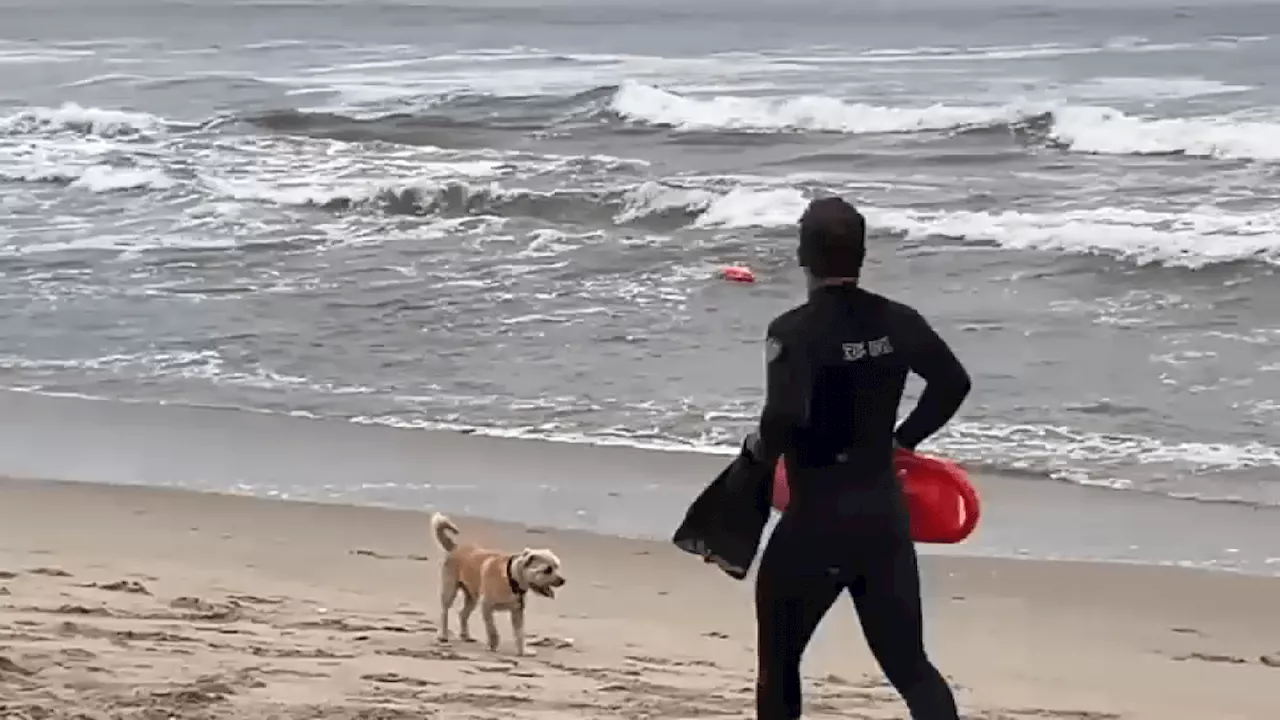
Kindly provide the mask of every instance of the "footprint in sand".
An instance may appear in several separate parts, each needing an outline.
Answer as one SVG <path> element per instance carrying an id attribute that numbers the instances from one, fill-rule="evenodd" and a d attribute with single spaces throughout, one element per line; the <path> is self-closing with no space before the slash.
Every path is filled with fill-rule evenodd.
<path id="1" fill-rule="evenodd" d="M 264 645 L 251 645 L 248 650 L 253 656 L 288 659 L 322 659 L 326 660 L 345 659 L 351 659 L 358 656 L 353 653 L 344 653 L 331 651 L 321 648 L 289 647 L 282 648 Z"/>
<path id="2" fill-rule="evenodd" d="M 439 682 L 431 681 L 413 677 L 407 676 L 392 672 L 361 675 L 361 679 L 372 682 L 402 684 L 418 687 L 426 687 L 440 684 Z"/>
<path id="3" fill-rule="evenodd" d="M 286 601 L 282 598 L 270 598 L 246 594 L 229 595 L 230 600 L 241 603 L 260 605 L 272 605 L 281 604 Z"/>
<path id="4" fill-rule="evenodd" d="M 169 608 L 188 612 L 182 619 L 191 620 L 232 622 L 239 620 L 242 616 L 241 604 L 233 600 L 229 604 L 208 602 L 193 596 L 181 596 L 169 602 Z"/>
<path id="5" fill-rule="evenodd" d="M 82 662 L 96 659 L 98 654 L 83 648 L 71 647 L 59 650 L 58 654 L 61 658 L 72 661 Z"/>
<path id="6" fill-rule="evenodd" d="M 144 693 L 152 700 L 163 700 L 183 708 L 213 704 L 224 702 L 237 691 L 227 683 L 211 679 L 202 679 L 192 683 Z"/>
<path id="7" fill-rule="evenodd" d="M 6 657 L 0 655 L 0 676 L 7 674 L 14 674 L 22 676 L 30 676 L 35 674 L 35 672 L 20 665 Z"/>
<path id="8" fill-rule="evenodd" d="M 383 554 L 373 550 L 365 549 L 357 549 L 349 551 L 351 555 L 374 558 L 375 559 L 394 559 L 394 557 L 389 555 Z"/>
<path id="9" fill-rule="evenodd" d="M 405 648 L 398 648 L 385 650 L 377 650 L 376 654 L 397 657 L 402 657 L 426 660 L 467 660 L 466 656 L 446 648 L 431 648 L 420 650 Z"/>
<path id="10" fill-rule="evenodd" d="M 383 560 L 406 560 L 420 562 L 430 561 L 430 557 L 425 555 L 417 554 L 413 554 L 402 556 L 389 555 L 368 549 L 357 549 L 349 551 L 349 553 L 356 556 L 366 557 Z"/>
<path id="11" fill-rule="evenodd" d="M 1175 660 L 1180 661 L 1196 660 L 1206 662 L 1233 664 L 1247 664 L 1248 660 L 1240 657 L 1228 655 L 1194 652 L 1189 654 L 1174 657 Z"/>
<path id="12" fill-rule="evenodd" d="M 526 669 L 522 668 L 513 661 L 488 664 L 477 664 L 472 666 L 472 670 L 477 673 L 486 673 L 506 675 L 508 676 L 526 678 L 538 678 L 544 675 L 534 670 Z"/>
<path id="13" fill-rule="evenodd" d="M 574 647 L 574 640 L 570 638 L 537 637 L 528 641 L 526 645 L 537 647 L 546 647 L 556 649 L 565 649 Z"/>
<path id="14" fill-rule="evenodd" d="M 35 608 L 40 611 L 49 612 L 60 614 L 65 614 L 95 616 L 111 616 L 114 614 L 109 609 L 102 607 L 90 607 L 74 604 L 65 604 L 53 609 Z"/>
<path id="15" fill-rule="evenodd" d="M 153 595 L 146 587 L 137 581 L 129 580 L 119 580 L 107 583 L 99 583 L 93 582 L 87 583 L 81 586 L 112 592 L 119 592 L 131 594 L 148 595 Z"/>

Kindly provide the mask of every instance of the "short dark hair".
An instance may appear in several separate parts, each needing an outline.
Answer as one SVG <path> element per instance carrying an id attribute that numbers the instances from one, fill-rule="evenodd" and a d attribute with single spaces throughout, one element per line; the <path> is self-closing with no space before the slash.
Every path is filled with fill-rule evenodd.
<path id="1" fill-rule="evenodd" d="M 808 269 L 817 278 L 856 277 L 860 275 L 866 252 L 866 222 L 864 217 L 853 205 L 838 197 L 826 197 L 812 200 L 799 220 L 799 241 L 798 254 L 799 264 Z"/>

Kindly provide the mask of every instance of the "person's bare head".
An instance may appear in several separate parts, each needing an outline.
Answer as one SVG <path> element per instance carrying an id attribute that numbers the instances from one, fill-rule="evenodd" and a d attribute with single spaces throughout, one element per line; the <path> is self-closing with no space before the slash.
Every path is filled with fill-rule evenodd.
<path id="1" fill-rule="evenodd" d="M 810 286 L 856 283 L 860 276 L 866 253 L 866 221 L 862 214 L 849 203 L 839 197 L 826 197 L 811 201 L 799 221 L 798 261 L 805 270 Z"/>

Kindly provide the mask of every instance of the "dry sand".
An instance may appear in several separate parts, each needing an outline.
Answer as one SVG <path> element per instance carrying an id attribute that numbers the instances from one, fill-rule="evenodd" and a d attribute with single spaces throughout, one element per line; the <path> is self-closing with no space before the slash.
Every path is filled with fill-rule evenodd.
<path id="1" fill-rule="evenodd" d="M 538 657 L 513 658 L 508 625 L 500 618 L 504 642 L 496 654 L 476 645 L 439 646 L 434 638 L 438 555 L 422 513 L 280 502 L 152 489 L 0 480 L 0 718 L 255 718 L 671 718 L 751 716 L 754 646 L 750 583 L 735 582 L 669 545 L 502 525 L 457 517 L 467 538 L 500 547 L 551 546 L 564 558 L 569 583 L 556 601 L 533 598 L 529 622 Z M 1149 718 L 1153 720 L 1277 720 L 1280 706 L 1280 580 L 1167 568 L 932 557 L 924 562 L 930 642 L 935 659 L 956 686 L 968 718 Z M 902 718 L 905 710 L 875 672 L 845 600 L 833 610 L 807 660 L 807 718 Z"/>

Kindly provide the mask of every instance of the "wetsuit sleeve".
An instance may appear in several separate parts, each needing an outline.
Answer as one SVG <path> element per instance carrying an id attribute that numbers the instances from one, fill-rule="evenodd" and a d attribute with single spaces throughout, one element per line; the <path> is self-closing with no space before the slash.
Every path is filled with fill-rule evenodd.
<path id="1" fill-rule="evenodd" d="M 807 388 L 803 386 L 799 366 L 803 361 L 802 353 L 791 343 L 780 337 L 771 326 L 765 341 L 766 386 L 765 401 L 759 424 L 759 441 L 756 454 L 758 459 L 770 463 L 775 462 L 789 447 L 795 428 L 804 423 L 807 406 Z"/>
<path id="2" fill-rule="evenodd" d="M 954 416 L 971 389 L 971 379 L 967 371 L 946 343 L 921 315 L 911 310 L 905 318 L 901 329 L 909 351 L 908 361 L 910 369 L 923 379 L 926 385 L 914 409 L 895 431 L 895 438 L 900 446 L 913 450 L 923 441 L 939 430 Z"/>

